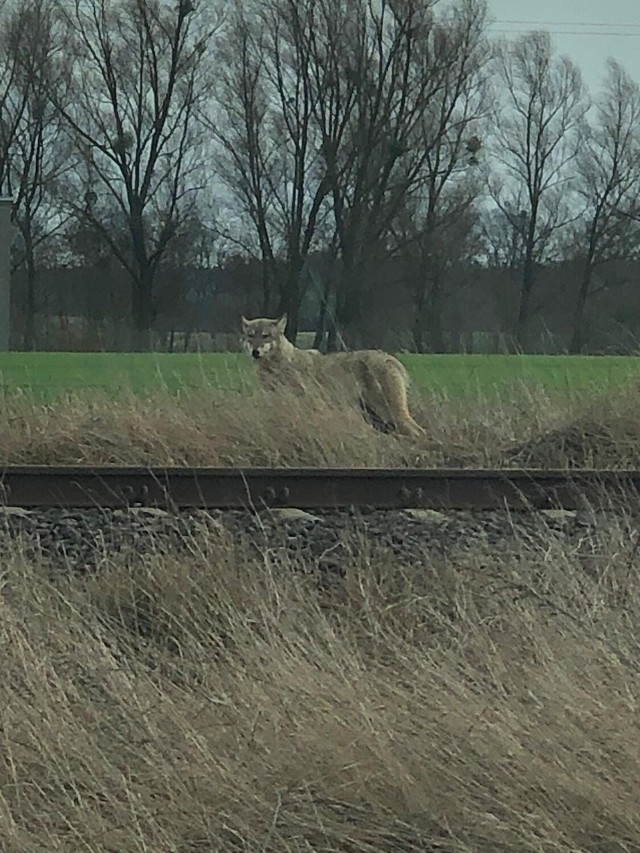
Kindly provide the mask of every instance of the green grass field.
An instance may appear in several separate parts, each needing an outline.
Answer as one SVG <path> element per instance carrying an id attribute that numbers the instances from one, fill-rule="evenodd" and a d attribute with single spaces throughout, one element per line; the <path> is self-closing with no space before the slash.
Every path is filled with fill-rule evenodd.
<path id="1" fill-rule="evenodd" d="M 24 393 L 36 399 L 52 399 L 64 394 L 88 391 L 116 395 L 127 393 L 143 395 L 163 390 L 173 394 L 183 390 L 211 389 L 236 390 L 251 387 L 254 381 L 252 367 L 246 355 L 232 353 L 224 354 L 27 353 L 0 353 L 0 386 L 4 394 Z M 632 357 L 526 356 L 491 355 L 403 355 L 402 360 L 407 367 L 417 388 L 455 398 L 508 393 L 510 388 L 523 384 L 540 387 L 550 393 L 568 394 L 604 391 L 615 388 L 640 377 L 640 360 Z"/>

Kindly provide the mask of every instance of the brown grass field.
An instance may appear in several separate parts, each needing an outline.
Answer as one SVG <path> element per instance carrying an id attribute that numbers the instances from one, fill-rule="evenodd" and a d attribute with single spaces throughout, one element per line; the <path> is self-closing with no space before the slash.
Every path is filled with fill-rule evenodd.
<path id="1" fill-rule="evenodd" d="M 615 392 L 571 394 L 567 397 L 522 384 L 501 397 L 447 399 L 441 395 L 413 392 L 412 409 L 428 435 L 416 440 L 375 431 L 352 405 L 334 396 L 317 392 L 301 397 L 290 391 L 271 394 L 256 390 L 249 394 L 215 391 L 193 391 L 174 395 L 162 392 L 144 396 L 124 392 L 121 396 L 72 394 L 49 401 L 14 395 L 5 398 L 0 414 L 0 464 L 68 464 L 356 467 L 428 467 L 448 465 L 499 467 L 640 467 L 640 385 L 629 385 Z"/>
<path id="2" fill-rule="evenodd" d="M 0 578 L 0 732 L 0 850 L 7 853 L 389 853 L 633 853 L 640 850 L 640 588 L 638 535 L 634 518 L 622 516 L 598 529 L 587 559 L 581 545 L 565 537 L 514 537 L 509 545 L 453 548 L 417 561 L 391 555 L 363 533 L 353 533 L 345 579 L 321 583 L 311 563 L 305 575 L 213 524 L 188 540 L 186 555 L 158 540 L 145 555 L 103 553 L 101 571 L 81 577 L 52 573 L 44 561 L 17 543 L 4 550 Z M 523 388 L 520 393 L 486 402 L 415 398 L 415 415 L 429 433 L 422 441 L 379 434 L 338 400 L 229 394 L 67 399 L 46 403 L 9 397 L 0 416 L 0 459 L 5 463 L 375 466 L 455 464 L 625 467 L 639 465 L 640 390 L 568 401 Z"/>
<path id="3" fill-rule="evenodd" d="M 159 547 L 147 556 L 105 557 L 105 569 L 86 578 L 53 576 L 17 548 L 4 555 L 0 600 L 1 681 L 0 849 L 9 853 L 86 851 L 90 853 L 199 853 L 203 851 L 286 853 L 378 853 L 498 851 L 631 853 L 640 850 L 638 783 L 640 776 L 640 588 L 635 535 L 624 518 L 599 534 L 597 572 L 587 567 L 578 549 L 556 540 L 542 545 L 523 538 L 499 551 L 482 547 L 407 566 L 364 539 L 355 540 L 345 580 L 328 585 L 273 561 L 214 528 L 193 537 L 186 557 Z"/>

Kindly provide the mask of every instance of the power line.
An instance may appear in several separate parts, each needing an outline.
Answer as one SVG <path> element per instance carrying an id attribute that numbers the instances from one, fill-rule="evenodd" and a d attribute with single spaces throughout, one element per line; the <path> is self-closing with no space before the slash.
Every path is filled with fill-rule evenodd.
<path id="1" fill-rule="evenodd" d="M 547 26 L 568 26 L 591 27 L 614 27 L 619 28 L 640 27 L 640 22 L 636 23 L 615 23 L 607 21 L 599 22 L 593 22 L 571 21 L 566 22 L 560 21 L 541 21 L 531 20 L 509 19 L 496 19 L 493 23 L 504 24 L 529 24 Z"/>
<path id="2" fill-rule="evenodd" d="M 640 29 L 635 32 L 594 31 L 566 30 L 550 30 L 542 25 L 543 30 L 553 35 L 573 35 L 596 36 L 619 37 L 627 38 L 630 37 L 640 38 Z M 522 29 L 493 29 L 492 33 L 513 34 L 525 32 L 528 30 Z"/>

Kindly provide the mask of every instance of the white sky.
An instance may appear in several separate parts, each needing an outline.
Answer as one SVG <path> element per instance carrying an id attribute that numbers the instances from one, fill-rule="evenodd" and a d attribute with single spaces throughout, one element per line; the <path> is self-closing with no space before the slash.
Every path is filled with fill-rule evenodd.
<path id="1" fill-rule="evenodd" d="M 612 57 L 622 64 L 636 82 L 640 83 L 640 0 L 532 0 L 488 0 L 490 16 L 495 19 L 489 30 L 497 36 L 511 37 L 531 29 L 542 29 L 550 31 L 559 53 L 569 56 L 581 69 L 583 76 L 592 96 L 596 94 L 603 78 L 607 58 Z"/>

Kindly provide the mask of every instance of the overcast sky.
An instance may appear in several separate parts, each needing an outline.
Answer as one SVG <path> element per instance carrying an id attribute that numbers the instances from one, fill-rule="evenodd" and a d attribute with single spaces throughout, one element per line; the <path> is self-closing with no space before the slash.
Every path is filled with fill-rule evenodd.
<path id="1" fill-rule="evenodd" d="M 551 32 L 555 45 L 559 52 L 568 56 L 579 65 L 592 95 L 597 94 L 604 72 L 607 58 L 612 57 L 621 63 L 635 80 L 640 84 L 640 0 L 525 0 L 488 0 L 491 15 L 495 20 L 489 30 L 496 35 L 511 37 L 529 29 L 544 29 Z"/>

